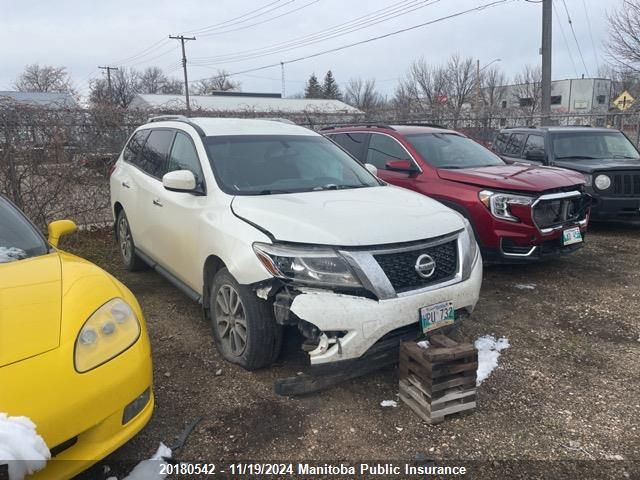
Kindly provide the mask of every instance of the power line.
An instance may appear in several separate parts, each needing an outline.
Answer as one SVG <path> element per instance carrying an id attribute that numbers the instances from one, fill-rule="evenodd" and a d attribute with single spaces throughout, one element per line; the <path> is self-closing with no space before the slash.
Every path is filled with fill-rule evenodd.
<path id="1" fill-rule="evenodd" d="M 193 60 L 199 60 L 201 65 L 222 62 L 228 63 L 254 59 L 303 47 L 346 35 L 412 12 L 431 5 L 441 0 L 412 0 L 408 2 L 406 0 L 385 8 L 378 10 L 344 23 L 305 36 L 253 50 L 249 50 L 213 57 L 201 57 Z"/>
<path id="2" fill-rule="evenodd" d="M 271 17 L 261 21 L 247 25 L 242 26 L 232 29 L 220 31 L 216 31 L 199 35 L 201 37 L 215 36 L 242 30 L 270 22 L 296 12 L 303 9 L 308 7 L 318 2 L 320 0 L 314 0 L 299 7 L 273 17 Z"/>
<path id="3" fill-rule="evenodd" d="M 568 40 L 567 40 L 564 29 L 562 25 L 561 19 L 559 14 L 555 3 L 552 3 L 555 15 L 558 22 L 558 25 L 560 29 L 564 43 L 570 58 L 574 71 L 576 77 L 578 77 L 578 72 L 573 55 L 569 46 Z"/>
<path id="4" fill-rule="evenodd" d="M 239 75 L 276 67 L 280 67 L 282 63 L 286 64 L 293 63 L 327 54 L 386 38 L 427 26 L 471 13 L 478 12 L 498 5 L 516 1 L 514 0 L 494 0 L 494 1 L 465 10 L 457 12 L 432 20 L 398 30 L 385 34 L 373 37 L 360 41 L 348 44 L 290 60 L 266 65 L 263 66 L 226 74 L 227 77 Z M 206 78 L 189 81 L 192 83 L 208 79 Z"/>
<path id="5" fill-rule="evenodd" d="M 122 65 L 138 59 L 145 56 L 149 54 L 153 51 L 169 43 L 167 39 L 164 38 L 158 41 L 157 41 L 150 46 L 140 51 L 136 54 L 123 58 L 123 59 L 111 62 L 113 64 L 117 64 Z"/>
<path id="6" fill-rule="evenodd" d="M 572 20 L 569 13 L 567 5 L 565 0 L 562 0 L 565 10 L 567 14 L 567 19 L 569 24 L 576 44 L 578 51 L 580 57 L 587 76 L 590 76 L 588 69 L 585 62 L 574 28 Z"/>
<path id="7" fill-rule="evenodd" d="M 255 9 L 237 17 L 231 18 L 231 19 L 207 26 L 196 29 L 190 30 L 182 33 L 196 34 L 200 35 L 207 32 L 217 28 L 226 27 L 240 23 L 251 19 L 263 14 L 268 13 L 273 10 L 282 7 L 282 5 L 258 14 L 253 17 L 249 16 L 254 14 L 270 7 L 275 4 L 280 3 L 281 0 L 276 0 L 265 5 L 259 8 Z"/>
<path id="8" fill-rule="evenodd" d="M 585 16 L 587 21 L 588 29 L 591 41 L 593 52 L 594 57 L 596 61 L 596 68 L 599 66 L 600 62 L 599 63 L 598 53 L 596 48 L 589 16 L 587 9 L 585 0 L 582 0 L 583 7 L 585 12 Z"/>

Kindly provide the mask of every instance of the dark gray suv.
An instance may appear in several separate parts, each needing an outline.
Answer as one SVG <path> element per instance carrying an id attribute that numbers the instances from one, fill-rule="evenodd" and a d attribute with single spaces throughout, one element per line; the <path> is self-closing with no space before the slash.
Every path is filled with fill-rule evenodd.
<path id="1" fill-rule="evenodd" d="M 508 163 L 554 166 L 578 171 L 584 175 L 587 183 L 587 190 L 593 198 L 590 217 L 594 220 L 640 220 L 640 152 L 620 130 L 605 128 L 579 127 L 555 127 L 519 128 L 507 128 L 500 131 L 493 144 L 493 150 Z"/>

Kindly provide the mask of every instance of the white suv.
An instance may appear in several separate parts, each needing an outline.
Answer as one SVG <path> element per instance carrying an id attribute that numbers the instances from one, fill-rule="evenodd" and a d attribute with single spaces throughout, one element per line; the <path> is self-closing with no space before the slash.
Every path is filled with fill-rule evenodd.
<path id="1" fill-rule="evenodd" d="M 279 121 L 166 116 L 154 118 L 134 132 L 117 162 L 110 181 L 116 235 L 125 264 L 131 271 L 150 265 L 203 306 L 207 318 L 211 319 L 216 346 L 226 359 L 251 370 L 269 365 L 279 353 L 283 325 L 297 325 L 305 339 L 303 345 L 312 365 L 367 357 L 375 344 L 406 335 L 417 336 L 454 323 L 472 311 L 479 297 L 483 264 L 470 226 L 461 216 L 426 196 L 385 184 L 333 142 L 308 129 Z"/>

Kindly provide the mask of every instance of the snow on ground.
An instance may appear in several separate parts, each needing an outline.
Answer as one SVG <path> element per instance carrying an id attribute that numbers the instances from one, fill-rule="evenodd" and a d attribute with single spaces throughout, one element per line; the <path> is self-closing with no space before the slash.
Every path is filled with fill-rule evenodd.
<path id="1" fill-rule="evenodd" d="M 477 386 L 479 386 L 491 373 L 498 365 L 498 359 L 502 351 L 510 347 L 508 339 L 504 337 L 497 339 L 493 336 L 487 335 L 478 338 L 475 342 L 475 346 L 478 352 Z"/>
<path id="2" fill-rule="evenodd" d="M 394 400 L 384 400 L 379 404 L 383 407 L 398 407 L 398 403 Z"/>
<path id="3" fill-rule="evenodd" d="M 166 464 L 168 460 L 172 457 L 172 453 L 171 449 L 161 442 L 157 452 L 149 459 L 141 462 L 122 480 L 157 480 L 166 478 L 166 474 L 160 474 L 161 465 Z M 117 477 L 110 477 L 106 480 L 117 480 Z"/>
<path id="4" fill-rule="evenodd" d="M 21 259 L 26 257 L 27 255 L 25 251 L 21 249 L 13 247 L 6 247 L 0 246 L 0 263 L 6 263 Z"/>
<path id="5" fill-rule="evenodd" d="M 41 436 L 37 434 L 35 425 L 28 417 L 10 417 L 5 413 L 0 413 L 0 464 L 8 464 L 9 480 L 22 480 L 27 475 L 43 469 L 50 458 L 50 453 L 48 448 Z"/>
<path id="6" fill-rule="evenodd" d="M 418 346 L 423 349 L 428 349 L 430 345 L 429 341 L 427 340 L 422 340 L 417 343 Z"/>
<path id="7" fill-rule="evenodd" d="M 521 290 L 533 290 L 535 289 L 537 285 L 535 284 L 515 284 L 514 287 Z"/>

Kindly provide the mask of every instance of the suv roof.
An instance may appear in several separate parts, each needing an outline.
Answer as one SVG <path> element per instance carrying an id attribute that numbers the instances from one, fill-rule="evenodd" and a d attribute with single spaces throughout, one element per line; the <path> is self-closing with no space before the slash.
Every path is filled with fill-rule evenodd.
<path id="1" fill-rule="evenodd" d="M 532 126 L 530 127 L 524 126 L 520 127 L 506 127 L 501 129 L 501 132 L 505 131 L 527 131 L 525 132 L 540 131 L 554 132 L 561 131 L 578 131 L 601 132 L 608 132 L 613 130 L 618 131 L 615 129 L 603 127 L 579 126 Z"/>
<path id="2" fill-rule="evenodd" d="M 187 124 L 196 129 L 201 136 L 244 135 L 300 135 L 313 136 L 318 134 L 309 129 L 277 119 L 248 119 L 232 118 L 190 117 L 179 115 L 164 115 L 150 118 L 145 126 L 150 128 L 156 124 L 167 122 Z"/>
<path id="3" fill-rule="evenodd" d="M 359 130 L 383 131 L 387 130 L 395 131 L 401 134 L 430 133 L 452 133 L 461 135 L 459 132 L 442 127 L 438 125 L 424 123 L 426 124 L 396 124 L 392 125 L 378 124 L 364 124 L 342 125 L 334 127 L 329 127 L 321 129 L 323 133 L 336 133 L 348 131 Z"/>

